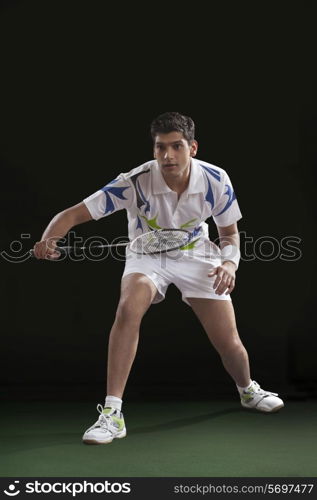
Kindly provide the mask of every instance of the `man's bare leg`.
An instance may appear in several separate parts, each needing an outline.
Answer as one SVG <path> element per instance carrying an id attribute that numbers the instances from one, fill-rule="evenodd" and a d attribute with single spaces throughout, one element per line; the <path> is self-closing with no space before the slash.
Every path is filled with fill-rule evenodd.
<path id="1" fill-rule="evenodd" d="M 151 304 L 157 290 L 153 282 L 143 274 L 139 273 L 133 273 L 126 276 L 122 279 L 121 294 L 116 314 L 115 320 L 110 333 L 108 348 L 107 389 L 107 394 L 121 398 L 136 354 L 139 337 L 139 329 L 141 321 L 145 313 Z"/>
<path id="2" fill-rule="evenodd" d="M 211 342 L 219 354 L 225 368 L 239 387 L 246 387 L 251 383 L 249 361 L 247 352 L 242 343 L 237 330 L 234 311 L 231 301 L 210 299 L 192 298 L 186 298 L 191 305 L 193 310 L 202 324 Z"/>

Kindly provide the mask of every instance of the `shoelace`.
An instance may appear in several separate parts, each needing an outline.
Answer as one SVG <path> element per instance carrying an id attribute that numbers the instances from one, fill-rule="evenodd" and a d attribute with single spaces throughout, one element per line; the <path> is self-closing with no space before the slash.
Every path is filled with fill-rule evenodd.
<path id="1" fill-rule="evenodd" d="M 279 394 L 268 391 L 265 391 L 262 389 L 261 388 L 257 382 L 253 381 L 253 385 L 250 390 L 257 394 L 262 395 L 263 397 L 272 395 L 275 396 L 279 396 L 277 395 Z"/>
<path id="2" fill-rule="evenodd" d="M 98 426 L 100 426 L 100 428 L 104 429 L 110 432 L 110 433 L 114 433 L 113 432 L 110 427 L 111 423 L 112 425 L 112 420 L 110 415 L 107 415 L 103 413 L 103 406 L 100 404 L 97 405 L 97 410 L 100 414 L 98 420 L 91 428 L 92 429 Z"/>

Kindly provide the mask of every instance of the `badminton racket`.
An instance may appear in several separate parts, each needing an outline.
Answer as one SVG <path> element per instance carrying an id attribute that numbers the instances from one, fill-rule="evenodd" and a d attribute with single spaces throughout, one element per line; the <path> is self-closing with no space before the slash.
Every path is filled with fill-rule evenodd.
<path id="1" fill-rule="evenodd" d="M 181 248 L 190 242 L 192 235 L 189 231 L 182 229 L 176 229 L 172 228 L 170 229 L 165 229 L 155 230 L 141 234 L 131 241 L 119 243 L 111 244 L 94 245 L 78 247 L 79 246 L 56 246 L 55 251 L 59 252 L 61 255 L 70 254 L 78 250 L 81 251 L 97 249 L 114 248 L 119 247 L 128 246 L 132 252 L 139 254 L 155 254 L 167 252 Z M 29 252 L 31 256 L 34 256 L 34 252 L 32 248 Z"/>

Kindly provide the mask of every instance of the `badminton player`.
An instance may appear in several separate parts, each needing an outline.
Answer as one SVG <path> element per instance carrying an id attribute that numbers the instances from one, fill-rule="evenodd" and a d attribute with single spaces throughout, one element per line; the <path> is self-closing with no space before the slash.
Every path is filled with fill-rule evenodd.
<path id="1" fill-rule="evenodd" d="M 176 252 L 157 255 L 137 255 L 127 249 L 126 262 L 121 284 L 121 293 L 114 323 L 110 333 L 108 349 L 107 392 L 104 405 L 98 404 L 99 418 L 83 435 L 83 443 L 108 444 L 115 438 L 126 437 L 126 428 L 122 410 L 122 400 L 126 383 L 137 351 L 140 324 L 144 315 L 150 306 L 164 300 L 167 288 L 172 283 L 179 289 L 183 300 L 197 316 L 236 386 L 243 407 L 269 413 L 279 411 L 285 405 L 276 393 L 265 391 L 251 378 L 248 354 L 238 334 L 233 306 L 230 295 L 234 288 L 240 256 L 237 221 L 242 217 L 229 176 L 223 169 L 196 158 L 198 144 L 195 138 L 195 125 L 191 118 L 175 112 L 168 112 L 157 117 L 151 124 L 154 159 L 136 167 L 127 173 L 121 173 L 113 180 L 80 203 L 65 210 L 54 217 L 44 232 L 41 240 L 34 245 L 34 255 L 38 258 L 56 259 L 59 255 L 55 249 L 57 241 L 76 225 L 91 220 L 97 220 L 123 209 L 127 210 L 129 239 L 154 229 L 167 228 L 185 229 L 191 233 L 191 242 Z M 219 247 L 209 240 L 207 218 L 212 218 L 219 234 Z"/>

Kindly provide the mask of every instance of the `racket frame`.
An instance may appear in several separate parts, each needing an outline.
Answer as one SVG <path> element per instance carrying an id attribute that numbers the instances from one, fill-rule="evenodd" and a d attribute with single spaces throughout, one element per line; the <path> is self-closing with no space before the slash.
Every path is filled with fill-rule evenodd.
<path id="1" fill-rule="evenodd" d="M 167 253 L 171 251 L 179 249 L 186 245 L 190 242 L 191 238 L 191 234 L 188 230 L 176 228 L 163 228 L 161 229 L 155 229 L 149 232 L 143 233 L 135 238 L 131 241 L 120 243 L 104 245 L 93 245 L 89 247 L 77 247 L 78 250 L 84 250 L 109 248 L 113 248 L 125 246 L 130 246 L 130 250 L 134 253 L 140 255 L 151 255 L 163 253 Z M 149 235 L 155 233 L 169 232 L 168 231 L 182 232 L 188 234 L 187 240 L 183 242 L 178 244 L 171 248 L 159 250 L 151 252 L 139 252 L 131 248 L 134 242 L 145 237 L 145 235 Z M 56 246 L 54 249 L 62 255 L 68 254 L 70 252 L 76 250 L 76 246 Z M 33 257 L 34 253 L 33 249 L 29 250 L 29 254 Z"/>

